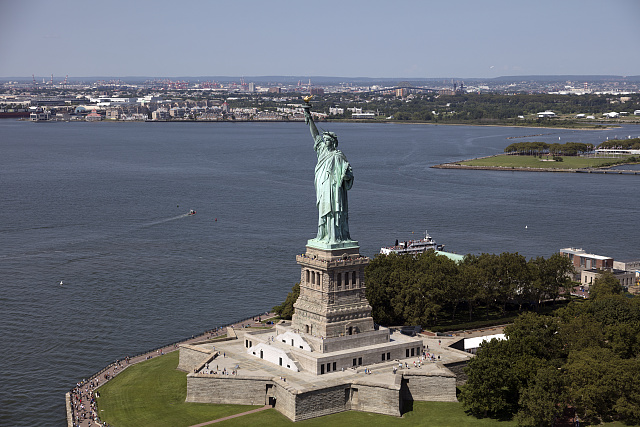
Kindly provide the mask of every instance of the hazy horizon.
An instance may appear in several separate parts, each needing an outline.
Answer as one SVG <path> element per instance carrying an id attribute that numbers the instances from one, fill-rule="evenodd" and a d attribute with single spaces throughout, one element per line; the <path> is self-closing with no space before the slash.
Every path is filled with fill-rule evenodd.
<path id="1" fill-rule="evenodd" d="M 132 2 L 114 0 L 107 4 L 74 0 L 55 2 L 35 0 L 31 2 L 2 1 L 0 7 L 0 76 L 94 76 L 98 77 L 265 76 L 340 76 L 344 78 L 399 79 L 490 79 L 502 76 L 596 75 L 623 76 L 640 74 L 640 58 L 633 47 L 639 35 L 640 2 L 633 0 L 616 0 L 601 2 L 593 0 L 537 1 L 533 7 L 530 2 L 453 0 L 449 2 L 405 1 L 347 1 L 327 0 L 321 3 L 305 3 L 286 0 L 230 2 L 195 1 L 184 4 L 164 0 Z"/>

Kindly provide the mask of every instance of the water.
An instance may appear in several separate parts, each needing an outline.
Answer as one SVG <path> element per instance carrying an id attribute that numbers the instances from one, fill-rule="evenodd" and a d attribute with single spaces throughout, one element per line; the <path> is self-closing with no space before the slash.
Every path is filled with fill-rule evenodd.
<path id="1" fill-rule="evenodd" d="M 4 284 L 0 290 L 0 426 L 64 425 L 64 394 L 77 381 L 115 360 L 269 309 L 282 301 L 300 274 L 294 255 L 304 252 L 306 240 L 314 237 L 317 218 L 313 186 L 314 151 L 308 130 L 303 123 L 36 123 L 0 120 L 0 270 Z M 507 137 L 544 134 L 522 140 L 597 142 L 620 135 L 640 135 L 640 125 L 605 131 L 584 131 L 462 126 L 343 124 L 322 124 L 339 135 L 341 147 L 354 167 L 355 183 L 349 194 L 351 236 L 361 243 L 361 253 L 371 256 L 397 239 L 421 238 L 425 228 L 445 249 L 460 253 L 519 252 L 528 257 L 548 255 L 570 245 L 619 259 L 640 259 L 640 231 L 637 224 L 639 200 L 639 176 L 444 170 L 428 168 L 437 163 L 495 154 L 513 141 Z M 198 211 L 193 217 L 185 215 L 191 208 Z"/>

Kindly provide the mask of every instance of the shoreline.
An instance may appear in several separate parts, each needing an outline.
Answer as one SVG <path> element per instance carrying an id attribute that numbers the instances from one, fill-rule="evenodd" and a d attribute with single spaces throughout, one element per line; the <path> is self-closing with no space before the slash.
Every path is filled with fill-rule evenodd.
<path id="1" fill-rule="evenodd" d="M 265 320 L 275 318 L 276 314 L 270 310 L 229 324 L 217 327 L 178 341 L 149 350 L 133 356 L 126 356 L 111 363 L 88 377 L 77 382 L 75 386 L 65 393 L 65 402 L 67 427 L 93 427 L 98 421 L 99 417 L 95 403 L 94 395 L 97 390 L 128 367 L 161 355 L 176 351 L 181 344 L 198 343 L 205 341 L 212 341 L 225 340 L 228 333 L 228 328 L 262 327 L 266 325 L 254 319 L 264 318 Z"/>
<path id="2" fill-rule="evenodd" d="M 532 168 L 497 166 L 479 166 L 461 165 L 457 163 L 447 163 L 430 166 L 430 168 L 441 169 L 475 170 L 507 171 L 514 172 L 545 172 L 568 173 L 585 173 L 625 175 L 640 175 L 640 170 L 635 170 L 611 169 L 608 167 L 600 168 L 578 169 L 554 168 Z"/>
<path id="3" fill-rule="evenodd" d="M 468 126 L 493 127 L 533 129 L 558 130 L 598 131 L 619 128 L 623 125 L 627 124 L 632 125 L 638 125 L 638 122 L 630 123 L 602 124 L 597 124 L 590 127 L 576 127 L 544 126 L 505 124 L 460 123 L 439 123 L 415 121 L 396 121 L 386 120 L 382 121 L 374 120 L 363 120 L 331 119 L 320 122 L 325 123 L 369 124 L 380 124 L 417 125 L 440 126 Z M 89 121 L 91 123 L 299 123 L 305 121 L 302 119 L 290 119 L 288 120 L 111 120 Z M 32 121 L 39 123 L 46 123 L 50 122 L 61 123 L 86 123 L 86 120 L 57 120 L 48 120 Z M 541 136 L 543 135 L 527 135 L 523 136 L 508 137 L 508 139 L 514 139 Z M 25 118 L 21 118 L 17 121 L 31 122 L 31 120 Z"/>

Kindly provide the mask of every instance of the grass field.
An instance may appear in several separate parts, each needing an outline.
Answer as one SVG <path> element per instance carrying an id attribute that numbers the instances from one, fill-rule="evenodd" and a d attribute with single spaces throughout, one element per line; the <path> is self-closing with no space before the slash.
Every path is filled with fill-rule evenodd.
<path id="1" fill-rule="evenodd" d="M 185 403 L 186 393 L 186 373 L 176 370 L 179 355 L 177 351 L 138 364 L 128 368 L 99 389 L 100 396 L 97 400 L 101 420 L 114 427 L 126 427 L 130 426 L 143 427 L 185 427 L 248 411 L 260 406 L 199 404 L 193 403 Z M 221 427 L 272 427 L 286 426 L 311 427 L 373 427 L 377 426 L 402 427 L 422 426 L 427 427 L 487 427 L 491 426 L 504 427 L 512 427 L 517 425 L 512 421 L 499 421 L 487 418 L 479 419 L 466 415 L 460 403 L 450 402 L 413 402 L 411 409 L 400 418 L 363 412 L 349 411 L 294 423 L 273 408 L 214 424 Z M 620 422 L 601 424 L 610 427 L 623 427 Z"/>
<path id="2" fill-rule="evenodd" d="M 178 351 L 137 364 L 128 368 L 99 389 L 100 397 L 96 400 L 101 420 L 115 427 L 135 427 L 148 426 L 169 427 L 188 426 L 257 408 L 260 406 L 228 405 L 217 405 L 186 403 L 186 373 L 176 370 L 178 362 Z"/>
<path id="3" fill-rule="evenodd" d="M 512 155 L 498 155 L 490 157 L 459 162 L 456 163 L 467 166 L 513 167 L 514 168 L 542 168 L 565 169 L 574 169 L 598 167 L 609 165 L 613 163 L 623 162 L 624 160 L 608 158 L 589 158 L 573 156 L 564 156 L 562 162 L 548 161 L 543 161 L 539 157 Z"/>
<path id="4" fill-rule="evenodd" d="M 257 406 L 199 404 L 185 403 L 186 393 L 186 373 L 175 370 L 178 363 L 178 352 L 173 352 L 130 367 L 100 388 L 97 403 L 101 420 L 115 427 L 139 427 L 150 426 L 185 427 L 257 408 Z M 350 411 L 294 423 L 274 409 L 244 416 L 216 424 L 222 426 L 259 426 L 263 427 L 287 425 L 304 427 L 327 426 L 363 427 L 382 426 L 428 426 L 432 427 L 445 426 L 476 426 L 480 427 L 496 425 L 506 427 L 515 426 L 513 422 L 499 422 L 489 419 L 478 419 L 466 415 L 460 403 L 438 402 L 413 402 L 413 409 L 400 418 L 361 412 Z"/>

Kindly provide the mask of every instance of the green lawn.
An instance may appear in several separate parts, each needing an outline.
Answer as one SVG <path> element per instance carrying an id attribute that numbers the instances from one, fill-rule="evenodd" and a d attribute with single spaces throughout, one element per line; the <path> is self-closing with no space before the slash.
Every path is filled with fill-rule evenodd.
<path id="1" fill-rule="evenodd" d="M 241 417 L 216 424 L 222 427 L 286 426 L 315 427 L 370 427 L 374 426 L 405 427 L 421 426 L 430 427 L 444 427 L 448 426 L 463 427 L 467 426 L 474 427 L 494 426 L 501 427 L 511 427 L 517 424 L 511 421 L 503 422 L 492 419 L 479 419 L 466 415 L 460 403 L 442 402 L 414 402 L 412 411 L 407 413 L 401 418 L 375 414 L 365 412 L 349 411 L 294 423 L 274 409 Z"/>
<path id="2" fill-rule="evenodd" d="M 251 410 L 260 406 L 198 404 L 184 402 L 186 395 L 186 373 L 176 370 L 178 362 L 178 352 L 176 351 L 130 367 L 99 389 L 100 396 L 97 400 L 101 420 L 114 427 L 134 426 L 139 427 L 151 426 L 184 427 Z M 482 427 L 486 426 L 513 427 L 517 423 L 510 421 L 499 421 L 492 419 L 479 419 L 466 415 L 460 403 L 442 402 L 413 402 L 413 407 L 400 418 L 363 412 L 349 411 L 294 423 L 274 409 L 247 415 L 216 424 L 220 426 L 249 427 L 278 427 L 284 425 L 307 427 L 341 426 L 350 427 L 396 426 L 401 427 L 417 426 L 442 427 L 446 426 L 463 427 Z M 612 427 L 623 425 L 619 423 L 604 423 Z"/>
<path id="3" fill-rule="evenodd" d="M 544 161 L 537 157 L 530 156 L 508 155 L 498 155 L 490 157 L 459 162 L 459 164 L 469 166 L 493 166 L 504 167 L 527 168 L 548 168 L 571 169 L 594 167 L 598 167 L 612 164 L 620 159 L 604 158 L 588 158 L 573 156 L 564 156 L 562 162 Z"/>
<path id="4" fill-rule="evenodd" d="M 184 402 L 186 395 L 186 373 L 176 370 L 178 362 L 178 351 L 129 367 L 99 389 L 100 396 L 97 400 L 101 420 L 115 427 L 134 426 L 138 427 L 151 426 L 184 427 L 251 410 L 259 406 L 198 404 Z M 413 402 L 413 409 L 400 418 L 362 412 L 350 411 L 294 423 L 274 409 L 244 416 L 216 424 L 223 426 L 254 426 L 259 425 L 263 427 L 287 425 L 296 426 L 323 426 L 368 427 L 380 425 L 389 426 L 476 426 L 480 427 L 495 425 L 509 427 L 516 425 L 511 422 L 499 422 L 489 419 L 478 419 L 466 415 L 460 403 L 438 402 Z"/>
<path id="5" fill-rule="evenodd" d="M 96 399 L 101 420 L 115 427 L 140 427 L 144 426 L 171 427 L 188 426 L 250 410 L 260 406 L 198 404 L 185 402 L 186 394 L 186 373 L 176 370 L 179 355 L 177 351 L 131 366 L 99 389 L 100 398 Z"/>

